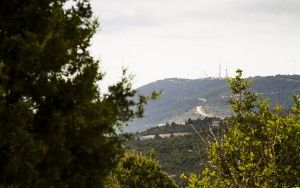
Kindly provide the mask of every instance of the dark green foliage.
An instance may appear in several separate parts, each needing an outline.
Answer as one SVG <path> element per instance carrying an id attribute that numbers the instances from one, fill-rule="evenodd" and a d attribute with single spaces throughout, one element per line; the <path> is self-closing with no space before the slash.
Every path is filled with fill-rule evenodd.
<path id="1" fill-rule="evenodd" d="M 156 151 L 156 155 L 162 167 L 162 169 L 170 174 L 174 175 L 174 178 L 179 185 L 182 185 L 182 182 L 179 177 L 181 173 L 194 173 L 199 172 L 199 169 L 203 169 L 202 162 L 206 161 L 207 157 L 204 148 L 198 145 L 201 140 L 198 135 L 192 134 L 194 135 L 190 135 L 174 137 L 155 139 L 146 140 L 142 141 L 137 140 L 129 142 L 129 149 L 137 150 L 143 153 L 146 153 L 153 149 Z"/>
<path id="2" fill-rule="evenodd" d="M 117 163 L 124 151 L 123 143 L 126 139 L 125 135 L 117 135 L 116 131 L 134 117 L 141 116 L 143 111 L 142 105 L 149 99 L 143 96 L 137 103 L 130 99 L 136 94 L 131 88 L 130 82 L 126 76 L 117 84 L 109 88 L 109 93 L 103 96 L 99 93 L 98 83 L 103 76 L 98 67 L 99 63 L 91 57 L 88 50 L 91 38 L 96 31 L 98 24 L 93 18 L 89 0 L 0 0 L 0 128 L 0 187 L 100 187 L 104 178 Z"/>
<path id="3" fill-rule="evenodd" d="M 127 153 L 120 161 L 116 169 L 114 169 L 106 181 L 106 186 L 104 187 L 111 188 L 153 188 L 157 187 L 162 188 L 175 188 L 179 187 L 175 184 L 174 180 L 165 173 L 161 171 L 161 168 L 158 163 L 153 153 L 150 153 L 147 157 L 139 153 L 133 152 L 135 153 Z"/>
<path id="4" fill-rule="evenodd" d="M 200 130 L 207 131 L 208 127 L 212 125 L 215 122 L 217 122 L 223 126 L 223 122 L 220 118 L 214 117 L 206 117 L 203 119 L 198 119 L 192 120 L 194 119 L 189 119 L 183 124 L 178 124 L 174 122 L 173 121 L 170 125 L 168 122 L 165 126 L 155 127 L 153 127 L 144 131 L 136 133 L 135 136 L 151 135 L 156 134 L 167 134 L 180 132 L 184 132 L 195 133 L 195 132 L 192 126 L 193 126 Z"/>

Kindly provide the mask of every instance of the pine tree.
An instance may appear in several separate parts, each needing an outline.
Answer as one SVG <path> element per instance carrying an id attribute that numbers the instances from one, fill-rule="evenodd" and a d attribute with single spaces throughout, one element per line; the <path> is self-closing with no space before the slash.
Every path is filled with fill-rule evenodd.
<path id="1" fill-rule="evenodd" d="M 93 16 L 89 0 L 0 0 L 0 153 L 0 187 L 101 187 L 104 178 L 117 163 L 124 151 L 123 143 L 126 138 L 120 131 L 132 118 L 142 116 L 143 112 L 143 105 L 149 98 L 141 96 L 139 101 L 131 100 L 135 93 L 132 89 L 129 78 L 124 76 L 120 82 L 110 87 L 108 94 L 102 95 L 99 90 L 98 84 L 104 76 L 99 69 L 99 62 L 89 54 L 90 41 L 98 26 L 98 22 Z"/>

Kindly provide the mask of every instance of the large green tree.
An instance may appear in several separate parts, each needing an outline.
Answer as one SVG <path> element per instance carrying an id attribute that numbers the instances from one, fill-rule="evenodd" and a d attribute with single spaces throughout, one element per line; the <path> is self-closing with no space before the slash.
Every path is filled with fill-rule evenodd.
<path id="1" fill-rule="evenodd" d="M 209 159 L 208 168 L 198 177 L 193 174 L 188 178 L 188 187 L 192 188 L 195 187 L 300 187 L 300 97 L 294 96 L 295 103 L 289 113 L 283 113 L 280 104 L 270 108 L 268 100 L 260 100 L 257 95 L 248 91 L 251 83 L 242 78 L 242 71 L 238 69 L 236 78 L 229 79 L 229 85 L 234 95 L 230 102 L 232 109 L 235 114 L 227 120 L 228 131 L 220 137 L 216 137 L 213 143 L 208 150 Z"/>
<path id="2" fill-rule="evenodd" d="M 117 163 L 124 151 L 123 142 L 127 138 L 118 131 L 128 121 L 137 116 L 141 116 L 143 112 L 143 105 L 146 101 L 147 97 L 142 97 L 136 102 L 132 100 L 135 92 L 126 76 L 118 83 L 110 87 L 108 93 L 104 95 L 100 94 L 98 83 L 104 75 L 98 70 L 99 62 L 93 59 L 89 53 L 90 41 L 98 26 L 98 22 L 93 16 L 89 0 L 0 0 L 0 7 L 0 163 L 0 187 L 101 187 L 104 178 Z"/>

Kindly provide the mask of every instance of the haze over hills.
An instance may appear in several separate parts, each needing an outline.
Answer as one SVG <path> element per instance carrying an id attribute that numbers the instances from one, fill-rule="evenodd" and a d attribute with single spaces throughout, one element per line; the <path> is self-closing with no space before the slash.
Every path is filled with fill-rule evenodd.
<path id="1" fill-rule="evenodd" d="M 150 102 L 145 108 L 145 117 L 134 121 L 126 128 L 126 131 L 133 132 L 145 130 L 152 127 L 172 122 L 182 123 L 189 118 L 193 119 L 202 118 L 206 116 L 214 116 L 222 118 L 232 115 L 228 102 L 229 99 L 232 95 L 228 88 L 226 80 L 222 78 L 185 79 L 175 78 L 169 78 L 147 84 L 137 89 L 140 94 L 148 95 L 153 91 L 162 91 L 160 99 Z M 300 94 L 300 75 L 277 75 L 276 76 L 258 77 L 249 78 L 254 81 L 251 90 L 254 92 L 258 93 L 262 98 L 269 97 L 271 105 L 279 102 L 281 104 L 286 107 L 292 104 L 292 99 L 291 97 L 293 93 Z"/>

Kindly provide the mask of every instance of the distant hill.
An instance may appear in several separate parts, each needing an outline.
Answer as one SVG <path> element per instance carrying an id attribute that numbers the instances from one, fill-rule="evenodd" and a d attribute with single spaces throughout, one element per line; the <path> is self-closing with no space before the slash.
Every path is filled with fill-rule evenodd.
<path id="1" fill-rule="evenodd" d="M 153 91 L 158 91 L 162 90 L 162 94 L 159 100 L 153 101 L 146 106 L 144 118 L 136 120 L 127 127 L 126 131 L 132 132 L 141 131 L 162 124 L 173 122 L 183 123 L 187 118 L 195 119 L 207 116 L 225 117 L 230 116 L 231 112 L 228 103 L 228 101 L 231 96 L 225 79 L 208 78 L 202 79 L 191 79 L 169 78 L 170 79 L 159 80 L 157 81 L 138 88 L 138 92 L 141 94 L 148 95 Z M 259 77 L 248 78 L 254 81 L 251 90 L 258 93 L 262 97 L 269 97 L 271 104 L 279 103 L 289 107 L 292 103 L 291 93 L 300 94 L 300 75 L 275 75 L 277 76 Z"/>

